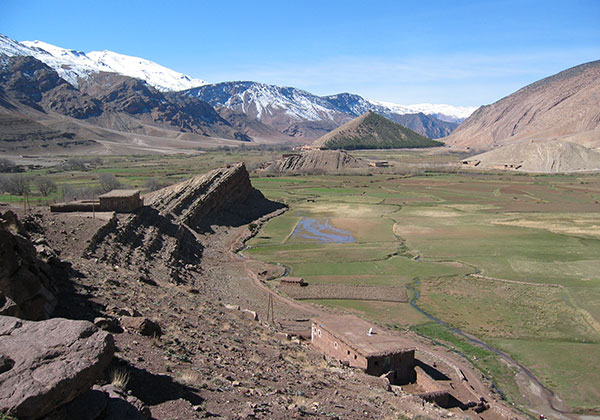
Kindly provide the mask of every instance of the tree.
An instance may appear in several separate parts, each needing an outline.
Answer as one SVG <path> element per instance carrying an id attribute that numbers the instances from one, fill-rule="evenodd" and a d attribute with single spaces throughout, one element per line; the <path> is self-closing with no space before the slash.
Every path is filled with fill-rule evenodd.
<path id="1" fill-rule="evenodd" d="M 163 188 L 163 186 L 157 178 L 149 178 L 145 183 L 145 187 L 150 191 L 155 191 L 159 189 Z"/>
<path id="2" fill-rule="evenodd" d="M 18 167 L 15 163 L 8 159 L 4 158 L 0 158 L 0 172 L 16 172 L 18 168 Z"/>
<path id="3" fill-rule="evenodd" d="M 11 194 L 16 195 L 20 195 L 22 196 L 28 194 L 30 190 L 29 178 L 22 174 L 16 174 L 10 176 L 6 178 L 6 183 L 5 187 L 7 191 Z"/>
<path id="4" fill-rule="evenodd" d="M 112 190 L 120 188 L 122 185 L 120 181 L 116 177 L 114 174 L 106 173 L 102 173 L 99 177 L 100 187 L 103 192 L 108 192 Z"/>
<path id="5" fill-rule="evenodd" d="M 47 177 L 41 176 L 36 179 L 36 185 L 40 193 L 45 197 L 46 197 L 57 190 L 57 186 L 55 182 L 49 178 Z"/>
<path id="6" fill-rule="evenodd" d="M 71 158 L 66 161 L 63 165 L 63 166 L 65 170 L 78 171 L 86 171 L 87 169 L 85 162 L 81 159 L 75 158 Z"/>

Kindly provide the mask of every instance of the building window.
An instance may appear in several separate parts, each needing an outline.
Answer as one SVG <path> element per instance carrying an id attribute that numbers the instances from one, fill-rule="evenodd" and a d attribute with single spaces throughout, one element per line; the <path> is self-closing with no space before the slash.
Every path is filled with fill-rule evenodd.
<path id="1" fill-rule="evenodd" d="M 338 347 L 338 343 L 336 342 L 334 342 L 334 346 L 336 350 Z"/>
<path id="2" fill-rule="evenodd" d="M 357 359 L 357 355 L 355 353 L 354 357 L 355 361 Z"/>
<path id="3" fill-rule="evenodd" d="M 350 351 L 348 349 L 347 354 L 350 355 Z"/>
<path id="4" fill-rule="evenodd" d="M 320 338 L 321 336 L 321 330 L 317 330 L 317 333 Z"/>

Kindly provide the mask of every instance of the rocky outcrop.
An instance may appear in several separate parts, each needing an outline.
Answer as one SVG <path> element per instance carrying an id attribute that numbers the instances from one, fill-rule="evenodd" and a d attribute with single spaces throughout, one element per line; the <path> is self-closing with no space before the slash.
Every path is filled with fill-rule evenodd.
<path id="1" fill-rule="evenodd" d="M 312 150 L 307 152 L 288 154 L 284 155 L 279 159 L 262 170 L 263 172 L 270 173 L 322 173 L 339 172 L 348 169 L 364 168 L 368 167 L 368 162 L 358 159 L 344 151 L 334 150 Z"/>
<path id="2" fill-rule="evenodd" d="M 87 253 L 119 265 L 140 265 L 150 281 L 159 280 L 183 281 L 199 264 L 204 248 L 201 235 L 211 231 L 213 226 L 240 226 L 251 222 L 266 214 L 273 212 L 283 206 L 268 200 L 257 190 L 252 187 L 248 173 L 243 162 L 223 167 L 149 194 L 144 197 L 145 206 L 126 218 L 120 219 L 114 218 L 92 238 Z"/>
<path id="3" fill-rule="evenodd" d="M 58 318 L 37 322 L 21 320 L 13 317 L 0 316 L 0 353 L 4 361 L 0 379 L 0 411 L 13 415 L 22 420 L 43 418 L 47 414 L 84 393 L 97 381 L 101 379 L 114 354 L 114 344 L 112 336 L 86 321 L 75 321 Z"/>
<path id="4" fill-rule="evenodd" d="M 177 222 L 194 227 L 201 227 L 214 213 L 227 207 L 234 203 L 243 203 L 251 194 L 261 194 L 252 188 L 248 173 L 243 162 L 220 168 L 203 175 L 195 177 L 183 182 L 167 187 L 145 196 L 145 203 L 165 215 L 170 214 Z"/>
<path id="5" fill-rule="evenodd" d="M 33 320 L 47 319 L 52 313 L 57 303 L 55 295 L 54 278 L 53 270 L 46 262 L 39 258 L 35 248 L 31 241 L 27 238 L 25 230 L 12 211 L 8 211 L 0 215 L 0 315 L 8 315 Z"/>

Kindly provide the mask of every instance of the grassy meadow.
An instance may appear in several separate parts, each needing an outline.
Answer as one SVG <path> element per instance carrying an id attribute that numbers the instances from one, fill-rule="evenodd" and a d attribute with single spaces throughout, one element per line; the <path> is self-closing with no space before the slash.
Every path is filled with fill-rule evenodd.
<path id="1" fill-rule="evenodd" d="M 304 277 L 309 284 L 407 288 L 409 297 L 419 296 L 416 303 L 425 311 L 507 353 L 534 372 L 544 384 L 558 393 L 574 410 L 586 413 L 600 408 L 600 175 L 528 175 L 513 173 L 458 173 L 446 170 L 458 157 L 421 151 L 390 150 L 381 152 L 362 150 L 356 156 L 393 161 L 396 167 L 368 175 L 326 175 L 262 177 L 253 173 L 252 184 L 270 199 L 286 203 L 290 210 L 268 222 L 248 244 L 247 254 L 257 259 L 286 265 L 291 275 Z M 277 156 L 277 152 L 252 151 L 220 152 L 193 155 L 116 157 L 104 157 L 85 171 L 65 170 L 55 167 L 40 168 L 25 174 L 30 177 L 49 176 L 60 188 L 41 202 L 61 200 L 60 186 L 96 187 L 101 173 L 113 173 L 124 186 L 146 190 L 146 181 L 153 178 L 162 184 L 170 184 L 232 162 L 246 160 L 251 168 Z M 441 325 L 435 324 L 408 303 L 337 299 L 325 296 L 310 302 L 347 311 L 399 329 L 411 329 L 461 352 L 494 380 L 512 402 L 521 403 L 513 372 L 493 354 L 470 344 Z M 337 242 L 309 230 L 307 220 L 327 226 L 331 235 L 342 232 L 349 240 Z M 0 202 L 17 202 L 23 198 L 2 194 Z"/>

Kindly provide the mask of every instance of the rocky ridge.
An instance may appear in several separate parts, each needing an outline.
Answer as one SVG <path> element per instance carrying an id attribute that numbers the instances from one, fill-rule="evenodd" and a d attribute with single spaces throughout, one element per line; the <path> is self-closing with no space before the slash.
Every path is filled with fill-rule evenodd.
<path id="1" fill-rule="evenodd" d="M 269 164 L 260 170 L 260 172 L 267 173 L 292 173 L 296 174 L 325 173 L 329 173 L 342 172 L 349 169 L 367 168 L 368 164 L 366 161 L 356 158 L 344 151 L 338 150 L 310 150 L 297 153 L 286 154 L 276 161 Z"/>
<path id="2" fill-rule="evenodd" d="M 131 215 L 114 216 L 108 223 L 95 234 L 87 248 L 87 253 L 112 264 L 127 265 L 135 264 L 141 267 L 143 279 L 149 276 L 168 279 L 178 282 L 183 282 L 195 272 L 199 271 L 204 245 L 202 235 L 213 230 L 213 225 L 224 226 L 241 226 L 282 207 L 264 198 L 259 191 L 252 188 L 247 171 L 243 163 L 239 163 L 224 167 L 148 194 L 144 198 L 145 206 Z"/>

